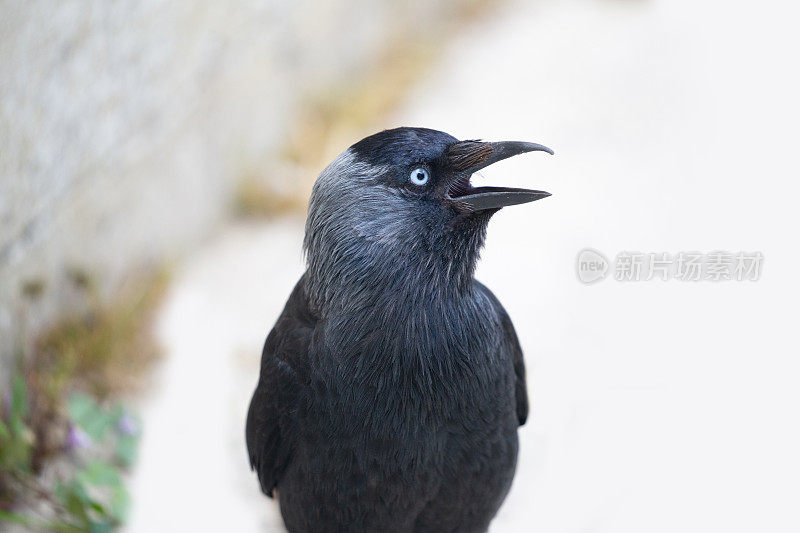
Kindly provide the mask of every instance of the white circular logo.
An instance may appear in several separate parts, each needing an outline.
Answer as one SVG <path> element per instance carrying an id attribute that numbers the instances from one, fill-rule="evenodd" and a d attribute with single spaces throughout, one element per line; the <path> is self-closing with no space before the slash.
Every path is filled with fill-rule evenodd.
<path id="1" fill-rule="evenodd" d="M 583 283 L 588 284 L 594 283 L 603 279 L 607 276 L 609 268 L 609 261 L 603 254 L 596 250 L 589 248 L 585 248 L 578 253 L 576 264 L 576 271 L 578 279 Z"/>

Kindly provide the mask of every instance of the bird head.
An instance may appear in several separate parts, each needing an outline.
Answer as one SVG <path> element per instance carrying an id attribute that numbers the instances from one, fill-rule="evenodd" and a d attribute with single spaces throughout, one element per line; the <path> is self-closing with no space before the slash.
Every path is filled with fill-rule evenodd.
<path id="1" fill-rule="evenodd" d="M 342 288 L 363 289 L 363 284 L 375 288 L 382 284 L 395 285 L 413 281 L 419 286 L 430 288 L 462 287 L 471 279 L 490 217 L 503 207 L 530 202 L 550 196 L 548 192 L 504 187 L 473 187 L 469 179 L 477 171 L 509 157 L 531 151 L 553 152 L 545 146 L 526 142 L 501 142 L 461 141 L 443 132 L 429 129 L 404 127 L 380 132 L 357 142 L 333 161 L 321 174 L 315 184 L 310 201 L 304 244 L 311 278 L 322 282 L 329 292 Z"/>

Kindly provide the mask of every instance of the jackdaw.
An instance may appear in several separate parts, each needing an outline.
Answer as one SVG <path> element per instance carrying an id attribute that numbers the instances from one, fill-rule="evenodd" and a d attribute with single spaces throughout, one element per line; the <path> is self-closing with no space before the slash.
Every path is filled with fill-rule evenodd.
<path id="1" fill-rule="evenodd" d="M 500 160 L 529 151 L 553 151 L 535 143 L 462 141 L 437 130 L 404 127 L 380 132 L 359 141 L 335 159 L 318 177 L 310 199 L 304 241 L 307 269 L 294 288 L 263 349 L 260 376 L 247 416 L 246 439 L 250 462 L 266 495 L 277 496 L 285 526 L 292 532 L 353 531 L 403 532 L 485 531 L 511 486 L 518 452 L 517 427 L 527 421 L 528 404 L 522 352 L 511 319 L 492 292 L 472 277 L 490 218 L 502 207 L 547 198 L 548 192 L 512 188 L 471 186 L 472 173 Z"/>

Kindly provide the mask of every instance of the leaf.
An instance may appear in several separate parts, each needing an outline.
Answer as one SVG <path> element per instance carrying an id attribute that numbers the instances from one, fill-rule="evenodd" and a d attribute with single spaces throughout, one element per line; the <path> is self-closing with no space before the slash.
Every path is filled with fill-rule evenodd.
<path id="1" fill-rule="evenodd" d="M 0 508 L 0 522 L 20 524 L 26 526 L 33 526 L 34 520 L 26 516 L 11 512 L 5 511 Z"/>
<path id="2" fill-rule="evenodd" d="M 25 424 L 22 419 L 14 417 L 9 422 L 11 431 L 16 439 L 20 440 L 24 440 L 27 435 L 28 428 Z"/>
<path id="3" fill-rule="evenodd" d="M 110 513 L 118 522 L 123 523 L 126 521 L 130 507 L 131 500 L 128 491 L 121 485 L 112 490 L 110 505 Z"/>
<path id="4" fill-rule="evenodd" d="M 67 408 L 70 418 L 78 424 L 91 417 L 92 413 L 97 410 L 97 405 L 92 398 L 82 393 L 73 393 L 68 400 Z"/>
<path id="5" fill-rule="evenodd" d="M 20 375 L 15 375 L 12 386 L 11 419 L 24 420 L 28 415 L 28 406 L 27 391 L 25 383 L 23 379 Z"/>
<path id="6" fill-rule="evenodd" d="M 16 471 L 19 473 L 28 473 L 31 467 L 30 460 L 34 440 L 34 436 L 31 430 L 19 418 L 12 418 L 7 426 L 5 423 L 0 422 L 0 469 L 6 469 Z"/>
<path id="7" fill-rule="evenodd" d="M 76 475 L 85 485 L 102 486 L 110 486 L 115 487 L 121 485 L 121 477 L 115 468 L 107 463 L 95 460 L 90 462 L 84 469 Z"/>
<path id="8" fill-rule="evenodd" d="M 123 435 L 118 439 L 115 454 L 116 458 L 123 466 L 130 467 L 135 463 L 138 449 L 138 441 L 137 437 L 129 435 Z"/>
<path id="9" fill-rule="evenodd" d="M 80 475 L 67 483 L 56 486 L 56 495 L 68 513 L 77 521 L 80 531 L 109 531 L 112 525 L 109 510 L 101 503 L 91 498 L 85 488 Z"/>
<path id="10" fill-rule="evenodd" d="M 108 533 L 112 531 L 114 524 L 108 521 L 103 521 L 99 522 L 93 522 L 89 529 L 90 533 Z"/>
<path id="11" fill-rule="evenodd" d="M 109 427 L 113 424 L 113 420 L 111 416 L 89 396 L 81 393 L 75 393 L 70 398 L 68 402 L 68 411 L 71 419 L 95 441 L 101 441 Z"/>
<path id="12" fill-rule="evenodd" d="M 93 502 L 90 502 L 89 507 L 99 514 L 99 515 L 104 516 L 107 514 L 105 507 L 101 504 L 95 501 L 91 501 Z"/>
<path id="13" fill-rule="evenodd" d="M 63 501 L 64 506 L 69 513 L 80 521 L 80 525 L 87 527 L 91 524 L 86 507 L 86 501 L 85 496 L 74 490 L 68 490 Z"/>

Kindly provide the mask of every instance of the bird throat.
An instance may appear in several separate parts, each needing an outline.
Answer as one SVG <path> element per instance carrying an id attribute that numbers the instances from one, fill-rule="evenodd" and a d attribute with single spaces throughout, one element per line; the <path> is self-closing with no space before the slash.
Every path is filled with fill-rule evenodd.
<path id="1" fill-rule="evenodd" d="M 374 306 L 393 307 L 399 305 L 422 306 L 434 301 L 441 302 L 459 299 L 471 290 L 474 272 L 485 237 L 485 223 L 466 228 L 460 227 L 444 233 L 438 238 L 427 241 L 425 246 L 398 245 L 392 246 L 370 246 L 360 243 L 347 246 L 327 246 L 317 250 L 313 245 L 307 248 L 307 288 L 311 304 L 323 315 L 328 311 L 362 310 Z"/>

